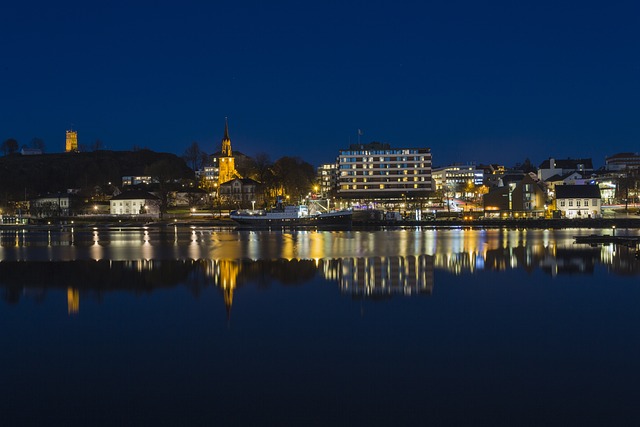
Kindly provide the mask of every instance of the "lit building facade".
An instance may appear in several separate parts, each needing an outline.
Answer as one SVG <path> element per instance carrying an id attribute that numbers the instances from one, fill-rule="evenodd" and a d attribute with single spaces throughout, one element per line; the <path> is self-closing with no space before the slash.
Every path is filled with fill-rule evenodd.
<path id="1" fill-rule="evenodd" d="M 78 142 L 77 131 L 70 130 L 66 130 L 66 142 L 65 151 L 68 152 L 77 152 L 78 150 Z"/>
<path id="2" fill-rule="evenodd" d="M 556 199 L 556 209 L 561 212 L 563 217 L 568 218 L 601 218 L 601 193 L 598 185 L 560 185 L 555 187 Z"/>
<path id="3" fill-rule="evenodd" d="M 605 165 L 607 170 L 640 169 L 640 155 L 637 153 L 619 153 L 608 157 L 605 160 Z"/>
<path id="4" fill-rule="evenodd" d="M 225 117 L 225 127 L 224 136 L 221 143 L 221 154 L 218 158 L 218 168 L 219 172 L 218 181 L 218 185 L 236 178 L 238 175 L 235 168 L 235 158 L 234 160 L 228 129 L 228 123 Z"/>
<path id="5" fill-rule="evenodd" d="M 486 217 L 516 217 L 527 218 L 544 217 L 548 214 L 547 193 L 544 184 L 540 180 L 534 179 L 535 175 L 528 174 L 519 182 L 513 182 L 508 185 L 492 189 L 488 193 L 483 196 L 484 209 Z"/>
<path id="6" fill-rule="evenodd" d="M 152 176 L 122 176 L 122 187 L 137 185 L 147 185 L 159 181 L 152 179 Z"/>
<path id="7" fill-rule="evenodd" d="M 348 199 L 365 199 L 384 200 L 427 196 L 432 190 L 431 162 L 432 160 L 430 148 L 408 148 L 392 149 L 388 144 L 372 143 L 365 145 L 352 145 L 349 150 L 340 151 L 338 159 L 338 196 Z"/>
<path id="8" fill-rule="evenodd" d="M 123 192 L 110 200 L 110 215 L 116 215 L 135 216 L 144 215 L 157 217 L 160 213 L 160 202 L 159 198 L 152 194 L 145 191 L 137 190 Z"/>
<path id="9" fill-rule="evenodd" d="M 68 216 L 72 215 L 72 210 L 74 202 L 74 199 L 71 195 L 59 193 L 60 194 L 48 195 L 31 200 L 30 205 L 30 211 L 32 216 L 37 217 L 47 217 Z"/>
<path id="10" fill-rule="evenodd" d="M 219 185 L 221 199 L 228 203 L 238 204 L 242 207 L 247 207 L 252 206 L 256 203 L 260 206 L 263 202 L 263 196 L 260 190 L 261 184 L 253 179 L 245 178 L 236 178 Z"/>
<path id="11" fill-rule="evenodd" d="M 472 164 L 468 165 L 454 165 L 443 167 L 433 169 L 432 174 L 434 189 L 435 191 L 446 189 L 456 191 L 462 195 L 465 187 L 469 185 L 479 186 L 483 185 L 484 179 L 484 170 L 476 168 L 476 166 Z"/>
<path id="12" fill-rule="evenodd" d="M 320 194 L 324 197 L 330 197 L 334 196 L 337 192 L 339 171 L 337 163 L 330 163 L 321 165 L 317 169 L 317 180 L 319 187 Z"/>
<path id="13" fill-rule="evenodd" d="M 204 167 L 204 178 L 205 186 L 211 190 L 217 191 L 223 183 L 227 182 L 240 177 L 235 168 L 235 158 L 234 158 L 229 135 L 227 119 L 225 117 L 225 126 L 224 135 L 221 144 L 221 151 L 211 156 L 211 164 Z"/>
<path id="14" fill-rule="evenodd" d="M 592 161 L 590 158 L 582 159 L 558 159 L 550 158 L 541 163 L 538 169 L 538 179 L 545 181 L 555 175 L 564 175 L 576 171 L 580 173 L 584 177 L 590 176 L 594 172 Z"/>

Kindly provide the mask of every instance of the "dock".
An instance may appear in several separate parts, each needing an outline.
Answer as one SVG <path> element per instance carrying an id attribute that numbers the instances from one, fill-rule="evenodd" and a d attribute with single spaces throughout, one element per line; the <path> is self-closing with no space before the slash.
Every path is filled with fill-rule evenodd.
<path id="1" fill-rule="evenodd" d="M 640 240 L 640 237 L 627 236 L 603 235 L 599 235 L 591 234 L 593 235 L 573 236 L 575 243 L 582 244 L 607 244 L 612 243 L 619 244 L 631 247 L 636 246 Z"/>

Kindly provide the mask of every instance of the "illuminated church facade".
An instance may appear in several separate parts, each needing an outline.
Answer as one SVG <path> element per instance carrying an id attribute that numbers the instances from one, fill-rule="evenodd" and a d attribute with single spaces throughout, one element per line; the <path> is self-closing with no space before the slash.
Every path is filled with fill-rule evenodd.
<path id="1" fill-rule="evenodd" d="M 235 158 L 232 150 L 228 127 L 228 122 L 225 117 L 225 126 L 224 135 L 221 142 L 221 151 L 211 156 L 211 165 L 204 167 L 205 185 L 211 190 L 218 191 L 221 185 L 236 178 L 241 178 L 235 167 Z"/>

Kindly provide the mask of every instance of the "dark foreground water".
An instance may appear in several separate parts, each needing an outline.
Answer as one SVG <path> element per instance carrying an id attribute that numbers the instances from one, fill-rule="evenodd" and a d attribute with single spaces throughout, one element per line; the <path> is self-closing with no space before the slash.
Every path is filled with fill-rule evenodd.
<path id="1" fill-rule="evenodd" d="M 174 228 L 163 230 L 0 231 L 0 378 L 0 425 L 130 426 L 395 425 L 640 425 L 640 264 L 631 248 L 613 246 L 593 247 L 573 244 L 573 234 L 592 234 L 593 230 L 544 231 L 508 230 L 396 230 L 365 232 L 327 232 L 261 233 Z"/>

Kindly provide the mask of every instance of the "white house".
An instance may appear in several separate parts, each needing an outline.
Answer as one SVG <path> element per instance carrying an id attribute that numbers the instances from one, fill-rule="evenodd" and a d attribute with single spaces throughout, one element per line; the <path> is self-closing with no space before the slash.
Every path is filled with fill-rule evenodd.
<path id="1" fill-rule="evenodd" d="M 601 217 L 601 194 L 598 185 L 559 185 L 555 187 L 556 199 L 556 209 L 562 212 L 563 217 L 570 218 L 597 218 Z"/>
<path id="2" fill-rule="evenodd" d="M 49 195 L 41 197 L 31 200 L 30 205 L 30 211 L 32 216 L 39 217 L 70 216 L 73 201 L 73 197 L 68 194 L 60 193 L 59 194 Z"/>
<path id="3" fill-rule="evenodd" d="M 550 158 L 541 163 L 538 169 L 538 178 L 546 182 L 551 177 L 555 175 L 564 175 L 574 171 L 579 173 L 584 177 L 582 178 L 589 176 L 593 171 L 593 167 L 592 160 L 588 158 L 586 159 L 558 159 Z"/>
<path id="4" fill-rule="evenodd" d="M 114 197 L 110 201 L 110 215 L 124 215 L 128 216 L 143 215 L 158 217 L 160 213 L 160 199 L 154 195 L 148 192 L 140 190 L 135 190 L 131 191 L 126 191 Z"/>

